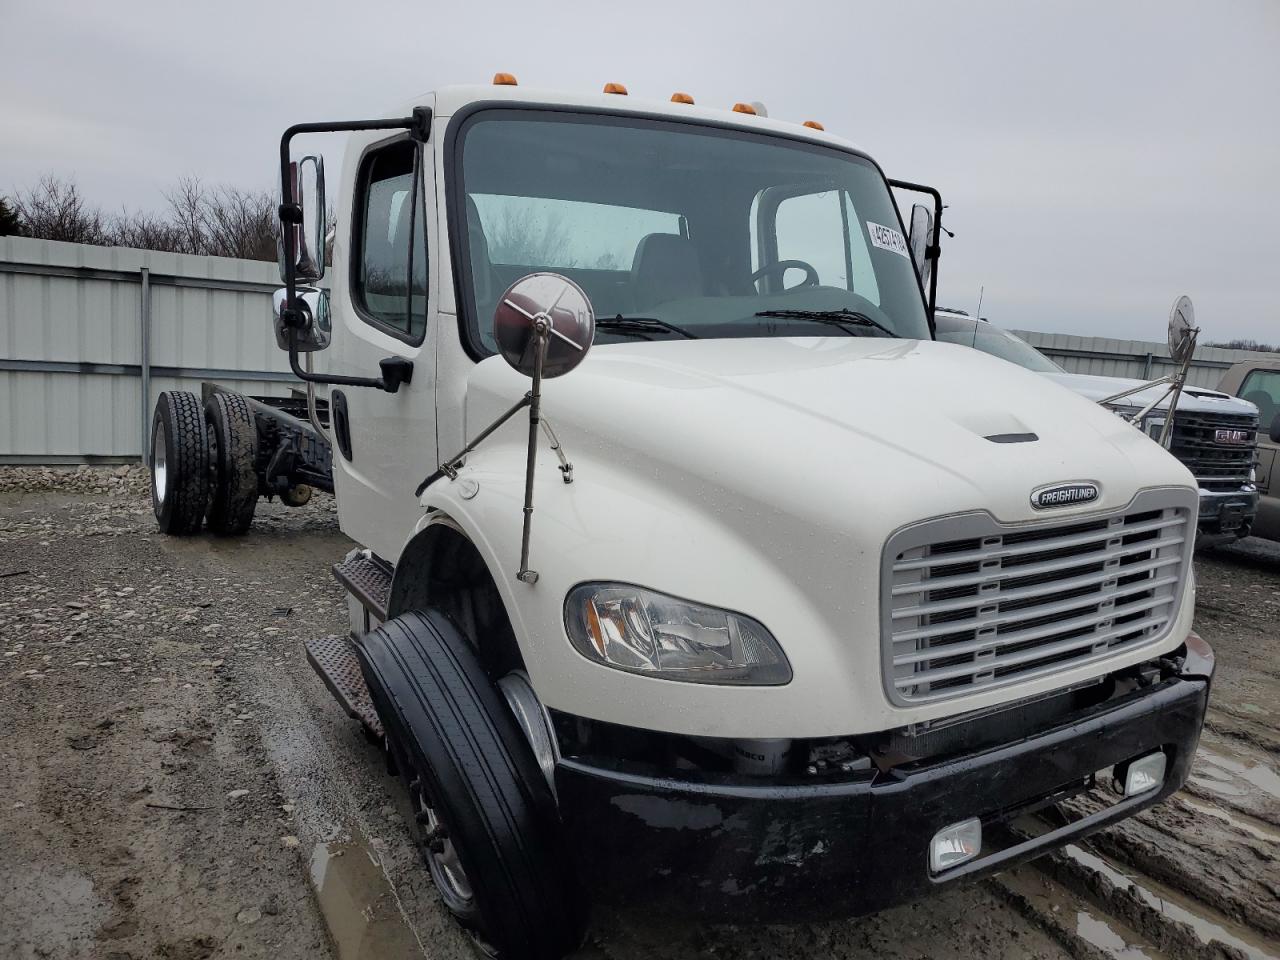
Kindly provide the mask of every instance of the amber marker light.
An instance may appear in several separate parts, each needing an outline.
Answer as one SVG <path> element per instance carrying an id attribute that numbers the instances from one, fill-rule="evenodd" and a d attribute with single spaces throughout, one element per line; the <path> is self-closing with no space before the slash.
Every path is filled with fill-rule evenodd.
<path id="1" fill-rule="evenodd" d="M 500 72 L 494 74 L 493 81 L 493 85 L 507 85 L 514 86 L 518 85 L 516 77 L 510 73 Z"/>
<path id="2" fill-rule="evenodd" d="M 823 124 L 817 121 L 810 120 L 806 120 L 803 124 L 805 127 L 821 131 L 826 130 Z"/>
<path id="3" fill-rule="evenodd" d="M 619 83 L 609 82 L 604 85 L 603 92 L 607 94 L 626 95 L 628 92 L 624 84 Z"/>
<path id="4" fill-rule="evenodd" d="M 671 102 L 692 105 L 695 103 L 694 98 L 689 94 L 681 92 L 676 92 L 670 98 Z"/>
<path id="5" fill-rule="evenodd" d="M 588 599 L 587 604 L 587 622 L 589 634 L 592 642 L 602 657 L 606 656 L 606 652 L 603 632 L 598 613 L 593 602 Z"/>
<path id="6" fill-rule="evenodd" d="M 732 107 L 733 112 L 741 113 L 755 116 L 757 113 L 756 109 L 751 104 L 739 102 L 734 104 L 733 109 Z"/>

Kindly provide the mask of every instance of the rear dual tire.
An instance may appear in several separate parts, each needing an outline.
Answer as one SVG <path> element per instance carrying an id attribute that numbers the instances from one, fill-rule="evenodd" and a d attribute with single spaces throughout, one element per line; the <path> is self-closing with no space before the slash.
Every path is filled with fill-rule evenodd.
<path id="1" fill-rule="evenodd" d="M 196 395 L 183 391 L 164 391 L 159 395 L 152 421 L 151 446 L 152 499 L 154 515 L 163 533 L 180 536 L 195 534 L 201 529 L 209 497 L 209 462 L 204 413 Z"/>
<path id="2" fill-rule="evenodd" d="M 211 495 L 206 517 L 207 526 L 213 532 L 225 535 L 239 535 L 247 532 L 252 523 L 258 497 L 257 458 L 257 428 L 245 397 L 238 394 L 217 392 L 211 396 L 204 410 L 209 443 L 212 481 Z"/>
<path id="3" fill-rule="evenodd" d="M 196 534 L 205 523 L 212 532 L 225 535 L 243 534 L 251 526 L 258 496 L 256 463 L 258 446 L 256 426 L 246 399 L 238 394 L 216 392 L 204 407 L 193 393 L 182 391 L 163 391 L 158 398 L 152 423 L 151 446 L 152 500 L 157 523 L 164 533 L 179 536 Z"/>
<path id="4" fill-rule="evenodd" d="M 585 900 L 576 888 L 566 856 L 555 801 L 532 750 L 496 684 L 489 678 L 474 647 L 443 613 L 431 611 L 401 614 L 356 642 L 363 671 L 383 727 L 394 763 L 409 788 L 424 856 L 446 906 L 490 955 L 509 960 L 556 960 L 582 943 L 586 920 Z"/>

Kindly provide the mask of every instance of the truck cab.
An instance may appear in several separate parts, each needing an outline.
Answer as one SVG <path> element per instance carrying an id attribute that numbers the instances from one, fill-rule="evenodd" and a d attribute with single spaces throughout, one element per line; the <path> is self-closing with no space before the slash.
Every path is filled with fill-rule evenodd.
<path id="1" fill-rule="evenodd" d="M 613 83 L 597 96 L 529 90 L 500 74 L 493 86 L 448 88 L 410 100 L 391 119 L 297 125 L 282 138 L 282 270 L 275 331 L 312 396 L 312 429 L 330 439 L 341 528 L 361 546 L 333 567 L 349 594 L 350 637 L 309 642 L 307 655 L 340 701 L 384 747 L 416 810 L 424 859 L 447 907 L 496 955 L 559 957 L 580 943 L 593 904 L 611 900 L 709 919 L 781 920 L 866 913 L 1001 869 L 1157 803 L 1185 781 L 1206 707 L 1213 654 L 1192 630 L 1197 486 L 1187 468 L 1124 422 L 1080 396 L 1045 405 L 1039 375 L 933 337 L 932 303 L 912 255 L 936 256 L 937 242 L 910 244 L 884 174 L 867 152 L 811 123 L 777 121 L 752 104 L 710 109 L 685 95 L 644 102 Z M 320 164 L 292 159 L 293 138 L 323 130 L 348 130 L 328 291 L 323 288 Z M 1089 814 L 1070 814 L 1061 801 L 1085 792 L 1098 798 Z M 1020 820 L 1051 812 L 1043 830 Z"/>
<path id="2" fill-rule="evenodd" d="M 1280 541 L 1280 483 L 1276 480 L 1277 454 L 1280 449 L 1280 359 L 1260 353 L 1257 357 L 1237 362 L 1227 371 L 1219 385 L 1219 389 L 1255 406 L 1258 411 L 1258 437 L 1257 486 L 1260 498 L 1257 520 L 1253 528 L 1254 535 Z"/>

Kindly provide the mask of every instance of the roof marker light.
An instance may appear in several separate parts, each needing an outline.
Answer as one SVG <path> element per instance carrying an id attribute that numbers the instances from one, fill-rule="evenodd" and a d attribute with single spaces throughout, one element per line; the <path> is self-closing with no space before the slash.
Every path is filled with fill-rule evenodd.
<path id="1" fill-rule="evenodd" d="M 803 122 L 803 126 L 820 131 L 824 131 L 825 129 L 824 125 L 817 121 L 807 120 Z"/>
<path id="2" fill-rule="evenodd" d="M 499 72 L 494 75 L 492 85 L 507 85 L 514 86 L 518 85 L 516 77 L 512 73 Z"/>
<path id="3" fill-rule="evenodd" d="M 757 113 L 755 107 L 750 104 L 740 102 L 734 104 L 732 108 L 733 112 L 741 113 L 755 116 Z"/>
<path id="4" fill-rule="evenodd" d="M 670 98 L 671 102 L 692 105 L 695 103 L 694 98 L 689 94 L 681 92 L 676 92 Z"/>
<path id="5" fill-rule="evenodd" d="M 604 85 L 603 92 L 607 94 L 626 95 L 628 92 L 625 86 L 621 83 L 609 82 Z"/>

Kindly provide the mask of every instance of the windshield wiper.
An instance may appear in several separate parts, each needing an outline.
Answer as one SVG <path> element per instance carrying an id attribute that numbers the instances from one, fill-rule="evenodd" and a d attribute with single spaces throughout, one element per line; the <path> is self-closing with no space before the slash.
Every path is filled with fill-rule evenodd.
<path id="1" fill-rule="evenodd" d="M 842 325 L 847 324 L 866 327 L 873 327 L 894 338 L 899 338 L 899 335 L 879 322 L 863 313 L 846 308 L 834 310 L 808 310 L 786 309 L 758 311 L 755 316 L 762 317 L 806 320 L 840 326 L 851 335 L 858 336 L 853 331 Z"/>
<path id="2" fill-rule="evenodd" d="M 597 318 L 596 323 L 596 328 L 619 333 L 652 333 L 658 331 L 666 331 L 678 334 L 688 339 L 698 339 L 696 335 L 685 329 L 655 317 L 637 316 L 626 316 L 620 314 L 611 318 Z"/>

